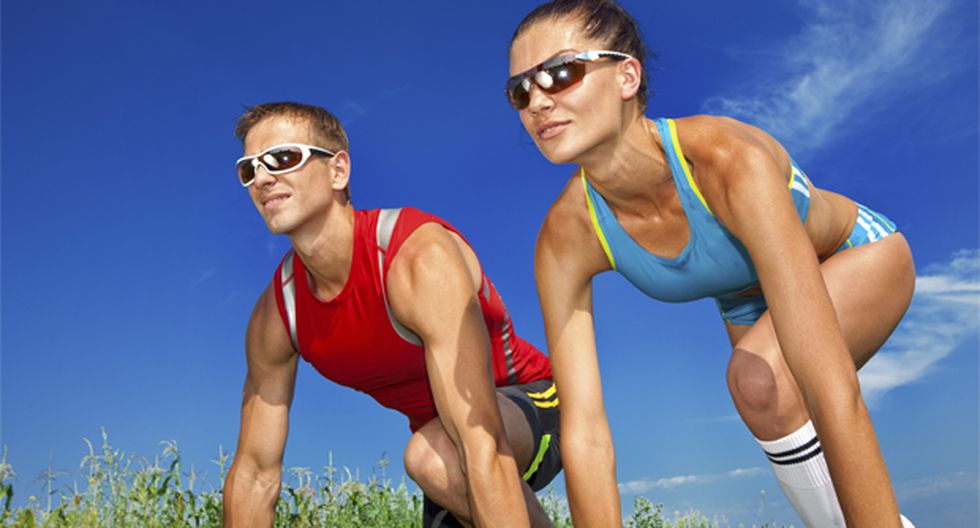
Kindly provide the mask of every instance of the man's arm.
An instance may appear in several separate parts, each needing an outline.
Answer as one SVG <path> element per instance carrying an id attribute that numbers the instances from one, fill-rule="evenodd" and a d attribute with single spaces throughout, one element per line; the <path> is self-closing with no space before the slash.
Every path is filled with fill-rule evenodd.
<path id="1" fill-rule="evenodd" d="M 389 302 L 396 318 L 422 338 L 425 348 L 427 371 L 438 414 L 444 428 L 458 450 L 466 480 L 470 509 L 475 526 L 528 526 L 528 515 L 515 462 L 509 446 L 497 404 L 491 362 L 491 348 L 478 296 L 479 268 L 477 264 L 474 276 L 472 252 L 443 227 L 436 224 L 426 224 L 417 229 L 405 242 L 391 265 L 387 281 Z"/>
<path id="2" fill-rule="evenodd" d="M 248 370 L 243 391 L 241 425 L 237 451 L 224 485 L 224 527 L 231 528 L 250 526 L 273 526 L 276 500 L 280 494 L 282 461 L 288 430 L 288 414 L 294 391 L 298 355 L 293 348 L 277 311 L 274 292 L 271 284 L 258 299 L 249 322 L 246 338 L 246 356 Z"/>

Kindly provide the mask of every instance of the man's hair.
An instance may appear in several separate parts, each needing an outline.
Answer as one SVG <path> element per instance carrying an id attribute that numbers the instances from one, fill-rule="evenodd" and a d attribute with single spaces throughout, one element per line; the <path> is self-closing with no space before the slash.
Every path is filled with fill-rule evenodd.
<path id="1" fill-rule="evenodd" d="M 349 142 L 345 131 L 338 118 L 322 107 L 289 101 L 267 103 L 246 107 L 246 112 L 239 117 L 234 132 L 235 136 L 239 138 L 243 144 L 247 135 L 252 128 L 266 119 L 276 117 L 286 117 L 303 119 L 309 124 L 316 146 L 334 151 L 344 150 L 349 152 Z M 350 185 L 345 189 L 348 202 L 350 199 Z"/>
<path id="2" fill-rule="evenodd" d="M 511 40 L 511 46 L 518 37 L 532 26 L 543 21 L 557 21 L 570 18 L 577 19 L 582 25 L 582 30 L 585 36 L 603 42 L 606 49 L 628 54 L 636 58 L 643 65 L 642 82 L 636 95 L 642 111 L 646 110 L 648 97 L 647 56 L 655 57 L 654 53 L 650 52 L 642 40 L 638 26 L 632 16 L 612 0 L 555 0 L 539 6 L 526 16 L 517 28 Z"/>

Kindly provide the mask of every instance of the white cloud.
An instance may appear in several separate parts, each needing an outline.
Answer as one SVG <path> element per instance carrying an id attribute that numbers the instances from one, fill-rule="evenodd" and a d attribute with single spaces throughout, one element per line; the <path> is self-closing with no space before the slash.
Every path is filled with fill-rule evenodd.
<path id="1" fill-rule="evenodd" d="M 191 286 L 196 288 L 211 278 L 215 275 L 217 271 L 217 267 L 213 267 L 209 269 L 202 272 L 192 281 Z"/>
<path id="2" fill-rule="evenodd" d="M 350 126 L 351 123 L 368 114 L 369 108 L 363 104 L 352 100 L 344 100 L 338 113 L 338 117 L 346 126 Z"/>
<path id="3" fill-rule="evenodd" d="M 896 485 L 896 494 L 900 500 L 905 500 L 932 497 L 939 494 L 947 494 L 952 492 L 961 493 L 976 493 L 978 489 L 978 475 L 964 472 L 955 473 L 924 478 L 905 482 Z"/>
<path id="4" fill-rule="evenodd" d="M 767 469 L 760 467 L 740 468 L 723 473 L 717 474 L 686 475 L 655 479 L 643 479 L 624 482 L 618 484 L 619 489 L 622 494 L 642 494 L 654 489 L 670 489 L 685 486 L 710 484 L 725 480 L 731 480 L 757 476 L 769 473 Z"/>
<path id="5" fill-rule="evenodd" d="M 934 82 L 952 62 L 942 43 L 941 17 L 951 6 L 951 0 L 896 0 L 884 2 L 867 2 L 859 0 L 838 0 L 834 1 L 803 1 L 807 22 L 799 34 L 788 42 L 779 42 L 775 61 L 767 61 L 759 71 L 751 71 L 752 82 L 738 91 L 739 95 L 710 97 L 704 104 L 705 112 L 734 116 L 759 126 L 787 144 L 791 151 L 815 150 L 873 113 L 875 107 L 887 98 L 910 93 L 925 83 Z"/>
<path id="6" fill-rule="evenodd" d="M 864 396 L 871 404 L 882 395 L 893 388 L 917 381 L 930 373 L 936 364 L 967 340 L 977 335 L 980 325 L 980 250 L 970 249 L 956 252 L 948 263 L 927 267 L 916 280 L 916 290 L 909 311 L 887 344 L 859 373 Z"/>

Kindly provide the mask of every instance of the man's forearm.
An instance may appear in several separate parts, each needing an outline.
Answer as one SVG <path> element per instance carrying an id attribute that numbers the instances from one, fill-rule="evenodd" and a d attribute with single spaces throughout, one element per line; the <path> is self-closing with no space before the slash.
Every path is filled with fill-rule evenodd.
<path id="1" fill-rule="evenodd" d="M 274 522 L 275 506 L 280 492 L 281 478 L 277 475 L 261 478 L 257 472 L 242 472 L 233 467 L 226 480 L 224 488 L 223 505 L 224 527 L 229 528 L 256 527 L 272 527 Z"/>
<path id="2" fill-rule="evenodd" d="M 466 476 L 472 519 L 476 526 L 506 526 L 520 527 L 529 526 L 528 514 L 515 462 L 512 456 L 498 454 L 495 449 L 492 455 L 485 457 L 483 461 L 475 461 L 471 463 L 467 460 Z"/>

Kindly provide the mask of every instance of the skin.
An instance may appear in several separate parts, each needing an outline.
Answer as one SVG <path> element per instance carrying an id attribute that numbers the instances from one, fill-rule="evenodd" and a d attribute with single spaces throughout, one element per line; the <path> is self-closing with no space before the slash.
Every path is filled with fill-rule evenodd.
<path id="1" fill-rule="evenodd" d="M 893 491 L 860 390 L 856 370 L 876 352 L 903 316 L 911 298 L 915 274 L 905 237 L 897 233 L 877 242 L 834 254 L 853 227 L 857 208 L 848 198 L 813 187 L 806 225 L 801 222 L 786 187 L 791 173 L 790 159 L 781 145 L 762 131 L 727 118 L 696 116 L 676 120 L 678 135 L 694 179 L 712 212 L 749 250 L 770 310 L 752 326 L 726 325 L 733 349 L 728 371 L 730 392 L 746 425 L 758 439 L 773 440 L 793 432 L 810 419 L 816 427 L 848 526 L 901 527 Z M 544 156 L 556 163 L 576 163 L 584 170 L 592 186 L 603 195 L 624 229 L 649 253 L 676 258 L 687 244 L 691 233 L 671 175 L 662 139 L 635 99 L 643 66 L 636 59 L 588 65 L 585 79 L 561 93 L 548 94 L 533 86 L 530 105 L 518 115 Z M 554 375 L 562 399 L 561 448 L 572 515 L 577 526 L 619 526 L 621 522 L 613 446 L 605 413 L 595 347 L 591 277 L 611 269 L 588 216 L 585 195 L 577 169 L 546 217 L 537 242 L 536 274 Z M 536 23 L 514 41 L 510 51 L 511 75 L 518 74 L 565 50 L 608 49 L 606 43 L 585 38 L 577 18 Z M 874 268 L 874 277 L 858 282 L 848 279 Z"/>
<path id="2" fill-rule="evenodd" d="M 490 344 L 477 294 L 482 272 L 475 254 L 461 238 L 435 223 L 421 226 L 407 239 L 391 263 L 386 286 L 392 310 L 398 320 L 423 338 L 427 370 L 438 416 L 413 434 L 406 449 L 406 469 L 427 495 L 446 507 L 466 525 L 550 526 L 542 508 L 520 475 L 529 465 L 534 449 L 530 427 L 517 405 L 495 392 L 490 361 Z M 247 374 L 243 391 L 241 425 L 237 452 L 224 486 L 224 526 L 271 526 L 281 486 L 282 461 L 288 430 L 288 416 L 294 390 L 299 355 L 293 348 L 276 307 L 274 284 L 270 284 L 258 299 L 249 322 L 246 337 Z M 332 158 L 312 158 L 300 170 L 273 176 L 260 167 L 248 192 L 271 232 L 287 234 L 309 272 L 315 296 L 327 301 L 341 292 L 351 269 L 354 211 L 345 194 L 351 166 L 349 154 L 341 150 Z M 246 156 L 283 143 L 301 143 L 323 146 L 303 119 L 273 116 L 258 123 L 244 138 Z"/>

